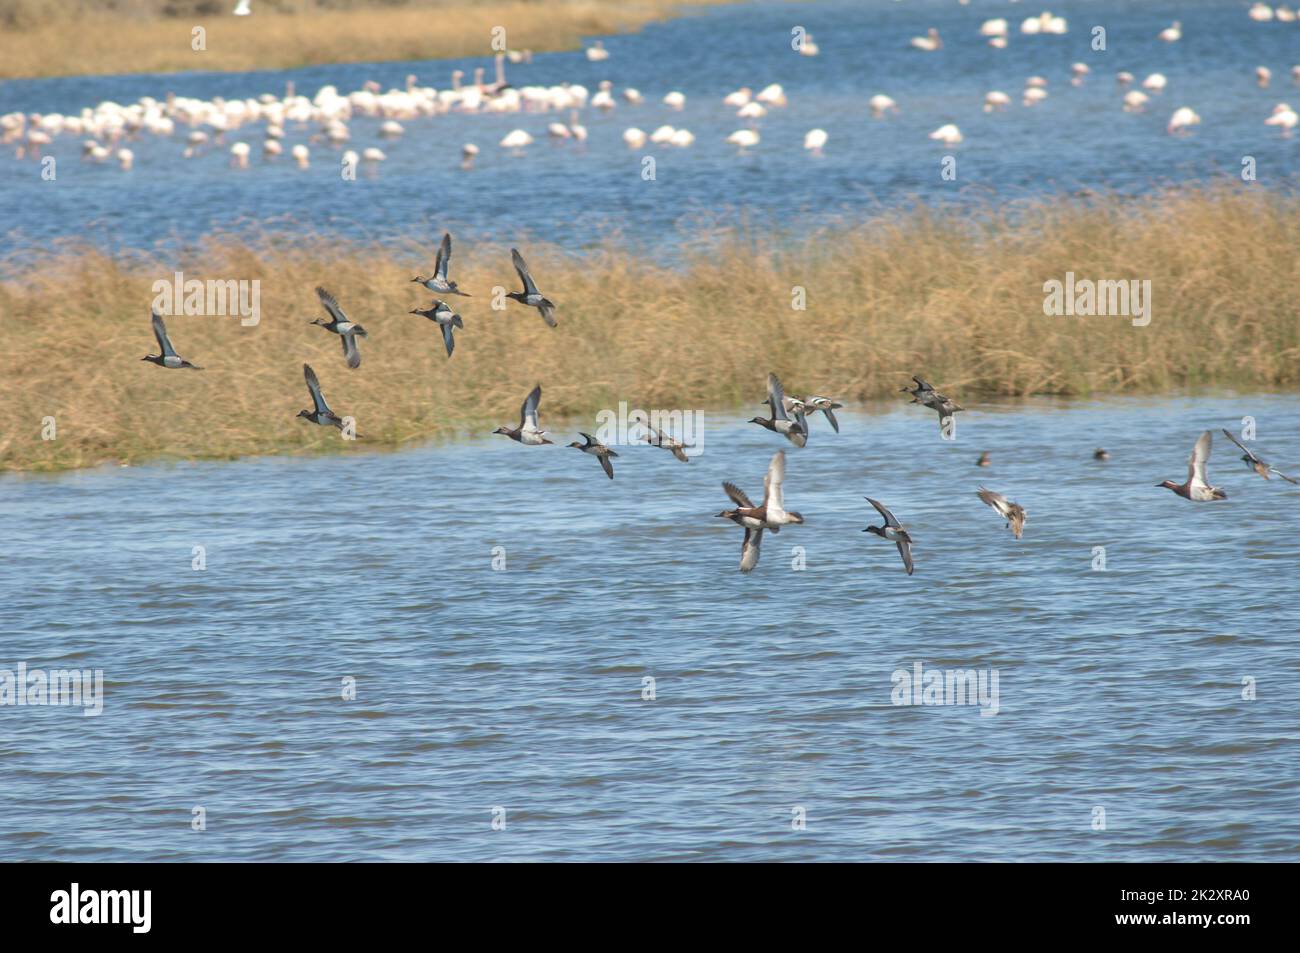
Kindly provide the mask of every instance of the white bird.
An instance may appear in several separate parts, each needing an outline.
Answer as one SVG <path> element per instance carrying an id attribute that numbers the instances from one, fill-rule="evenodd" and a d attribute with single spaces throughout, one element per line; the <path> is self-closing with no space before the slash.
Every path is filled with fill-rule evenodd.
<path id="1" fill-rule="evenodd" d="M 813 40 L 812 35 L 806 33 L 798 51 L 802 56 L 815 56 L 819 54 L 819 48 Z"/>
<path id="2" fill-rule="evenodd" d="M 1046 99 L 1048 95 L 1047 91 L 1041 87 L 1031 86 L 1023 90 L 1022 103 L 1025 107 L 1031 107 Z"/>
<path id="3" fill-rule="evenodd" d="M 650 136 L 650 141 L 654 143 L 666 143 L 670 141 L 676 130 L 671 125 L 662 125 L 653 131 Z"/>
<path id="4" fill-rule="evenodd" d="M 929 28 L 925 37 L 912 37 L 909 42 L 912 48 L 922 51 L 938 51 L 943 45 L 936 28 Z"/>
<path id="5" fill-rule="evenodd" d="M 763 105 L 756 101 L 751 101 L 740 108 L 736 114 L 738 118 L 753 119 L 761 118 L 766 115 L 767 111 Z"/>
<path id="6" fill-rule="evenodd" d="M 1003 36 L 996 36 L 989 39 L 988 44 L 992 47 L 998 49 L 1005 49 L 1007 46 L 1007 37 Z"/>
<path id="7" fill-rule="evenodd" d="M 1297 113 L 1286 103 L 1279 103 L 1275 107 L 1271 116 L 1264 121 L 1266 125 L 1282 127 L 1282 136 L 1289 136 L 1292 129 L 1296 127 L 1298 119 Z"/>
<path id="8" fill-rule="evenodd" d="M 251 0 L 239 0 L 235 9 L 232 15 L 239 16 L 246 16 L 251 14 L 250 4 Z"/>
<path id="9" fill-rule="evenodd" d="M 895 113 L 899 111 L 897 104 L 892 98 L 884 94 L 874 94 L 868 102 L 869 107 L 876 118 L 881 118 L 887 112 L 891 111 Z"/>
<path id="10" fill-rule="evenodd" d="M 963 139 L 961 132 L 955 124 L 945 124 L 929 134 L 930 139 L 941 141 L 946 145 L 953 145 L 961 143 Z"/>
<path id="11" fill-rule="evenodd" d="M 727 137 L 726 142 L 738 146 L 741 153 L 749 147 L 757 145 L 760 140 L 759 132 L 749 129 L 735 131 Z"/>
<path id="12" fill-rule="evenodd" d="M 1143 80 L 1142 84 L 1143 88 L 1153 92 L 1159 93 L 1163 91 L 1167 84 L 1167 79 L 1163 74 L 1157 73 L 1151 73 Z"/>
<path id="13" fill-rule="evenodd" d="M 1190 127 L 1200 123 L 1201 119 L 1190 107 L 1179 107 L 1171 116 L 1167 128 L 1168 134 L 1180 134 L 1190 130 Z"/>
<path id="14" fill-rule="evenodd" d="M 675 110 L 681 110 L 684 106 L 686 99 L 685 95 L 679 91 L 671 91 L 663 97 L 662 103 Z"/>
<path id="15" fill-rule="evenodd" d="M 1260 66 L 1256 68 L 1257 85 L 1261 88 L 1267 88 L 1271 80 L 1271 71 L 1268 67 Z"/>
<path id="16" fill-rule="evenodd" d="M 603 46 L 603 41 L 597 40 L 592 47 L 588 47 L 585 52 L 588 60 L 594 62 L 599 62 L 607 60 L 610 54 Z"/>
<path id="17" fill-rule="evenodd" d="M 998 110 L 1004 110 L 1010 103 L 1010 97 L 1005 92 L 994 90 L 987 92 L 984 101 L 984 110 L 986 113 Z"/>
<path id="18" fill-rule="evenodd" d="M 237 167 L 243 169 L 248 168 L 248 158 L 250 150 L 248 143 L 240 141 L 233 144 L 230 149 L 231 159 L 232 164 Z"/>
<path id="19" fill-rule="evenodd" d="M 1181 25 L 1179 21 L 1174 21 L 1171 26 L 1161 31 L 1158 37 L 1162 41 L 1170 43 L 1176 42 L 1182 38 Z"/>
<path id="20" fill-rule="evenodd" d="M 1267 22 L 1273 19 L 1274 13 L 1271 7 L 1263 3 L 1256 3 L 1249 9 L 1248 14 L 1252 20 L 1259 22 Z"/>
<path id="21" fill-rule="evenodd" d="M 818 128 L 809 131 L 804 138 L 803 148 L 811 152 L 813 156 L 820 157 L 823 153 L 823 149 L 828 139 L 828 135 L 825 130 Z"/>
<path id="22" fill-rule="evenodd" d="M 299 169 L 306 169 L 309 165 L 309 151 L 307 145 L 299 144 L 292 147 L 291 154 Z"/>
<path id="23" fill-rule="evenodd" d="M 1006 19 L 998 18 L 986 20 L 980 26 L 980 34 L 984 36 L 997 37 L 1005 37 L 1008 32 L 1008 23 Z"/>
<path id="24" fill-rule="evenodd" d="M 638 128 L 633 127 L 625 130 L 622 135 L 623 142 L 630 148 L 637 149 L 643 147 L 647 140 L 647 136 L 645 132 Z"/>
<path id="25" fill-rule="evenodd" d="M 387 120 L 381 124 L 379 132 L 381 137 L 388 138 L 397 138 L 404 134 L 404 127 L 398 122 L 394 120 Z"/>
<path id="26" fill-rule="evenodd" d="M 515 129 L 510 132 L 500 141 L 499 146 L 505 148 L 513 150 L 514 154 L 521 154 L 523 149 L 534 141 L 532 136 L 522 129 Z"/>
<path id="27" fill-rule="evenodd" d="M 383 151 L 374 147 L 363 149 L 362 155 L 362 159 L 369 163 L 375 163 L 385 161 L 387 157 Z"/>
<path id="28" fill-rule="evenodd" d="M 475 158 L 479 153 L 479 148 L 474 143 L 465 143 L 462 148 L 462 159 L 460 167 L 463 170 L 467 171 L 472 170 Z"/>
<path id="29" fill-rule="evenodd" d="M 771 107 L 783 107 L 787 105 L 787 98 L 781 85 L 774 83 L 763 88 L 755 97 L 757 101 Z"/>
<path id="30" fill-rule="evenodd" d="M 263 141 L 262 151 L 264 158 L 272 158 L 282 154 L 282 147 L 280 142 L 275 139 L 269 138 Z"/>
<path id="31" fill-rule="evenodd" d="M 723 100 L 723 104 L 730 107 L 739 108 L 748 104 L 752 98 L 752 90 L 748 87 L 744 87 L 727 95 Z"/>
<path id="32" fill-rule="evenodd" d="M 1123 107 L 1125 112 L 1142 112 L 1149 99 L 1147 95 L 1139 90 L 1131 90 L 1125 94 L 1123 101 Z"/>
<path id="33" fill-rule="evenodd" d="M 1133 82 L 1134 78 L 1133 73 L 1126 71 L 1119 71 L 1116 75 L 1117 84 L 1122 87 L 1128 86 Z"/>
<path id="34" fill-rule="evenodd" d="M 123 148 L 116 153 L 121 171 L 130 171 L 133 166 L 134 154 L 131 149 Z"/>
<path id="35" fill-rule="evenodd" d="M 1072 78 L 1070 83 L 1076 87 L 1082 86 L 1086 76 L 1090 74 L 1090 69 L 1087 64 L 1081 62 L 1077 62 L 1071 65 Z"/>
<path id="36" fill-rule="evenodd" d="M 668 141 L 670 145 L 677 147 L 689 147 L 695 140 L 694 136 L 688 129 L 676 129 Z"/>
<path id="37" fill-rule="evenodd" d="M 645 101 L 645 97 L 641 95 L 641 90 L 629 87 L 623 91 L 623 98 L 634 106 L 639 106 Z"/>

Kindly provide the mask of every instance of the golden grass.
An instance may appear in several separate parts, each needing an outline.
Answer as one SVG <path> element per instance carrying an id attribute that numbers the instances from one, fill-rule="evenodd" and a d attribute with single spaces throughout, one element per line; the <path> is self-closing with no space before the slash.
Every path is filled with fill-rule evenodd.
<path id="1" fill-rule="evenodd" d="M 164 4 L 151 0 L 113 4 L 103 0 L 55 6 L 43 0 L 0 0 L 0 78 L 117 73 L 273 69 L 326 63 L 397 61 L 492 55 L 493 27 L 504 27 L 509 48 L 547 51 L 577 48 L 582 36 L 629 31 L 673 15 L 682 0 L 413 0 L 401 6 L 352 4 L 346 9 L 319 8 L 310 0 L 271 3 L 255 0 L 253 16 L 230 16 L 235 1 Z M 204 27 L 206 50 L 192 50 L 192 29 Z M 164 16 L 161 12 L 179 6 L 178 15 Z M 106 4 L 119 12 L 105 12 Z"/>
<path id="2" fill-rule="evenodd" d="M 981 395 L 1126 393 L 1228 387 L 1246 390 L 1290 389 L 1300 385 L 1300 318 L 1293 284 L 1300 271 L 1300 199 L 1251 188 L 1225 187 L 1132 200 L 1104 197 L 1052 201 L 1008 211 L 885 213 L 873 221 L 796 241 L 731 232 L 681 270 L 658 266 L 609 244 L 579 258 L 539 244 L 524 247 L 539 283 L 559 304 L 557 331 L 513 301 L 504 312 L 489 307 L 492 285 L 514 286 L 507 245 L 457 246 L 454 276 L 477 297 L 456 300 L 467 324 L 449 361 L 435 325 L 407 312 L 429 300 L 408 278 L 429 266 L 432 248 L 350 247 L 331 240 L 255 243 L 222 240 L 174 262 L 121 261 L 100 252 L 66 249 L 0 288 L 7 343 L 0 359 L 6 410 L 0 423 L 0 468 L 53 469 L 160 456 L 199 457 L 339 449 L 338 434 L 294 418 L 309 403 L 300 365 L 312 363 L 336 412 L 355 416 L 366 447 L 389 447 L 517 422 L 517 406 L 535 382 L 544 384 L 543 423 L 615 406 L 620 399 L 647 409 L 737 406 L 753 414 L 769 370 L 777 371 L 793 394 L 811 390 L 847 401 L 892 395 L 915 372 L 969 407 Z M 148 317 L 152 283 L 178 268 L 191 278 L 260 279 L 262 324 L 246 329 L 233 317 L 173 317 L 167 322 L 179 352 L 205 367 L 203 372 L 168 371 L 139 360 L 154 348 Z M 1043 314 L 1043 283 L 1068 271 L 1093 279 L 1151 279 L 1154 306 L 1151 325 L 1137 329 L 1124 317 L 1050 317 Z M 320 313 L 313 289 L 320 282 L 334 291 L 349 314 L 369 329 L 360 370 L 345 368 L 336 336 L 306 323 Z M 40 440 L 41 420 L 56 417 L 58 439 Z M 793 311 L 791 288 L 807 288 L 807 311 Z"/>

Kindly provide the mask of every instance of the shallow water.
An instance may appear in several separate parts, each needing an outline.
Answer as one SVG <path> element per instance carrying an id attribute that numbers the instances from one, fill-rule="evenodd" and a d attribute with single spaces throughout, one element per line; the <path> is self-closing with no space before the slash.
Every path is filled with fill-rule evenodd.
<path id="1" fill-rule="evenodd" d="M 314 145 L 311 170 L 294 169 L 287 152 L 315 129 L 289 128 L 284 157 L 270 165 L 259 160 L 261 126 L 230 134 L 222 147 L 194 160 L 182 160 L 183 139 L 141 139 L 133 172 L 81 162 L 78 137 L 56 139 L 57 181 L 42 182 L 37 164 L 0 157 L 0 226 L 11 248 L 43 254 L 55 238 L 98 239 L 120 248 L 175 244 L 244 225 L 372 239 L 431 234 L 452 226 L 465 241 L 519 242 L 525 234 L 589 247 L 610 230 L 636 246 L 678 248 L 703 224 L 733 223 L 740 209 L 755 227 L 803 228 L 859 215 L 863 206 L 1007 199 L 1085 189 L 1145 190 L 1158 183 L 1240 176 L 1243 155 L 1255 157 L 1260 185 L 1294 188 L 1300 137 L 1286 139 L 1263 123 L 1277 102 L 1300 98 L 1287 72 L 1300 58 L 1300 24 L 1254 23 L 1240 3 L 1211 0 L 1112 1 L 1049 4 L 1071 22 L 1066 36 L 1022 36 L 1017 24 L 1038 10 L 999 0 L 961 6 L 949 0 L 833 0 L 814 4 L 751 3 L 699 9 L 694 15 L 605 40 L 611 57 L 591 64 L 578 52 L 537 55 L 532 64 L 508 67 L 515 85 L 581 83 L 594 92 L 601 79 L 642 90 L 648 103 L 582 115 L 591 136 L 585 145 L 547 142 L 546 125 L 564 115 L 451 115 L 407 121 L 403 140 L 381 145 L 389 157 L 376 172 L 342 182 L 337 151 Z M 170 92 L 203 98 L 281 95 L 290 78 L 306 96 L 329 82 L 346 94 L 370 79 L 397 89 L 413 71 L 423 84 L 446 88 L 452 71 L 491 63 L 479 60 L 344 65 L 259 73 L 64 78 L 0 83 L 0 111 L 76 111 L 107 99 L 125 103 Z M 757 89 L 773 81 L 784 85 L 791 103 L 758 122 L 761 144 L 740 158 L 724 139 L 745 124 L 720 99 L 741 85 Z M 1123 68 L 1138 77 L 1163 71 L 1170 83 L 1140 116 L 1122 113 L 1114 74 Z M 694 147 L 627 150 L 620 136 L 631 125 L 650 131 L 666 122 L 695 132 Z M 1007 50 L 993 50 L 978 33 L 980 22 L 1005 16 L 1014 28 Z M 1164 128 L 1174 109 L 1187 104 L 1203 122 L 1187 137 L 1168 136 Z M 1032 109 L 1018 104 L 1024 81 L 1035 73 L 1049 79 L 1049 99 Z M 823 51 L 816 57 L 800 57 L 790 50 L 790 29 L 799 24 L 809 30 Z M 254 167 L 242 173 L 229 168 L 227 145 L 241 137 L 253 145 Z M 886 120 L 872 120 L 866 100 L 877 91 L 894 96 L 903 112 Z M 516 126 L 539 139 L 522 158 L 495 144 Z M 831 135 L 824 159 L 812 159 L 801 149 L 804 133 L 817 126 Z M 909 50 L 907 39 L 938 27 L 946 46 L 934 55 Z M 356 118 L 351 148 L 378 144 L 378 120 Z M 961 126 L 966 142 L 947 149 L 926 136 L 949 121 Z M 1006 113 L 983 114 L 983 96 L 991 88 L 1006 91 L 1015 101 Z M 460 147 L 469 141 L 483 148 L 476 171 L 459 171 Z M 1174 18 L 1183 21 L 1184 40 L 1168 45 L 1155 38 Z M 1087 62 L 1093 73 L 1079 89 L 1069 85 L 1070 63 Z M 671 89 L 687 94 L 685 111 L 676 113 L 658 101 Z M 941 180 L 940 162 L 949 153 L 958 160 L 956 181 Z M 1091 27 L 1107 27 L 1107 51 L 1091 51 Z M 1273 69 L 1272 88 L 1258 89 L 1253 70 L 1261 64 Z M 655 181 L 640 178 L 644 154 L 657 160 Z"/>
<path id="2" fill-rule="evenodd" d="M 725 478 L 758 497 L 769 456 L 786 443 L 728 411 L 707 414 L 704 453 L 685 466 L 654 447 L 622 448 L 612 483 L 592 460 L 563 447 L 525 448 L 496 436 L 402 452 L 110 469 L 0 480 L 9 518 L 0 559 L 2 667 L 103 668 L 107 692 L 98 718 L 67 707 L 1 707 L 0 848 L 9 859 L 270 859 L 1160 860 L 1295 859 L 1300 852 L 1295 579 L 1300 550 L 1300 488 L 1248 472 L 1216 429 L 1256 417 L 1261 454 L 1300 471 L 1300 406 L 1292 395 L 977 405 L 959 417 L 956 442 L 940 441 L 934 415 L 900 401 L 843 412 L 839 436 L 817 419 L 808 448 L 789 451 L 786 502 L 808 521 L 768 538 L 754 574 L 737 573 L 740 531 L 719 519 Z M 893 673 L 918 663 L 941 669 L 998 670 L 998 708 L 892 705 Z M 1207 427 L 1217 434 L 1209 474 L 1230 500 L 1195 506 L 1152 484 L 1182 477 L 1192 442 Z M 860 530 L 877 519 L 863 495 L 886 502 L 915 535 L 916 575 L 905 576 L 893 546 Z M 973 492 L 984 483 L 1029 509 L 1019 543 Z M 343 677 L 357 679 L 357 700 L 340 700 Z M 193 546 L 206 546 L 207 569 L 191 569 Z M 1258 700 L 1242 700 L 1242 678 L 1257 679 Z M 194 807 L 205 808 L 207 831 L 190 830 Z M 793 808 L 807 810 L 807 830 L 791 830 Z M 493 806 L 506 808 L 506 830 L 492 830 Z M 656 700 L 642 700 L 643 677 L 656 679 Z M 1105 547 L 1106 571 L 1092 570 L 1095 546 Z M 493 547 L 505 547 L 505 570 L 492 569 Z M 793 546 L 803 547 L 806 569 L 792 570 Z M 1106 831 L 1092 830 L 1095 808 L 1105 809 Z M 973 466 L 980 450 L 993 452 L 992 468 Z M 1107 464 L 1090 459 L 1099 444 L 1113 453 Z"/>

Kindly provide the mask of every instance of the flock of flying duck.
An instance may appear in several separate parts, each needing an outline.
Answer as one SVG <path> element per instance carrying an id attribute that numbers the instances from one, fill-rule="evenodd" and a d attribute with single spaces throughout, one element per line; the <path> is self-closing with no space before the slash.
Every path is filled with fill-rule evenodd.
<path id="1" fill-rule="evenodd" d="M 784 508 L 785 451 L 773 455 L 765 477 L 762 503 L 758 506 L 731 480 L 721 485 L 734 506 L 717 514 L 744 529 L 739 570 L 747 574 L 757 565 L 764 531 L 778 533 L 783 526 L 804 523 L 801 513 Z M 824 395 L 788 396 L 776 374 L 770 373 L 767 380 L 768 417 L 757 416 L 748 421 L 785 438 L 796 448 L 805 448 L 810 435 L 809 416 L 821 412 L 836 434 L 840 426 L 834 412 L 844 405 Z M 369 337 L 365 328 L 348 317 L 331 293 L 319 286 L 315 291 L 328 317 L 309 322 L 339 336 L 344 360 L 348 368 L 358 369 L 362 361 L 357 339 Z M 1158 484 L 1193 502 L 1206 502 L 1227 499 L 1225 491 L 1209 484 L 1206 471 L 1211 448 L 1211 431 L 1204 432 L 1197 441 L 1190 458 L 1187 480 L 1180 485 L 1168 480 Z M 538 419 L 542 390 L 540 383 L 524 398 L 517 427 L 499 427 L 493 431 L 525 446 L 554 445 Z M 537 311 L 550 328 L 556 328 L 556 304 L 539 290 L 521 253 L 512 248 L 512 262 L 523 288 L 506 296 Z M 912 385 L 901 388 L 916 403 L 937 413 L 941 433 L 948 433 L 954 414 L 965 409 L 916 375 Z M 867 498 L 885 522 L 864 530 L 896 544 L 907 575 L 913 574 L 912 537 L 890 510 L 878 500 Z M 448 232 L 441 240 L 432 276 L 417 275 L 410 281 L 438 294 L 473 297 L 449 277 L 452 238 Z M 296 415 L 320 426 L 332 426 L 346 433 L 346 420 L 333 412 L 326 401 L 317 374 L 309 364 L 303 364 L 304 379 L 314 406 Z M 464 329 L 463 319 L 439 296 L 429 308 L 409 311 L 433 322 L 440 330 L 449 360 L 454 352 L 453 328 Z M 202 369 L 178 355 L 169 338 L 162 316 L 153 311 L 150 321 L 161 353 L 141 358 L 165 369 Z M 1028 513 L 1023 506 L 981 486 L 976 495 L 999 514 L 1017 539 L 1021 538 Z M 689 463 L 688 445 L 639 418 L 640 440 L 670 451 L 678 461 Z M 612 459 L 620 455 L 590 434 L 579 432 L 584 441 L 566 445 L 596 458 L 609 480 L 615 477 Z M 1275 474 L 1294 485 L 1300 482 L 1265 462 L 1225 429 L 1223 433 L 1243 451 L 1243 462 L 1266 480 Z M 1109 459 L 1109 452 L 1098 448 L 1093 457 L 1101 462 Z M 976 460 L 979 466 L 991 465 L 987 451 Z"/>
<path id="2" fill-rule="evenodd" d="M 618 106 L 611 80 L 602 80 L 594 93 L 579 84 L 516 86 L 506 81 L 505 62 L 531 62 L 530 51 L 497 52 L 495 80 L 486 82 L 484 68 L 474 70 L 474 83 L 463 83 L 464 71 L 453 71 L 449 89 L 420 86 L 414 74 L 406 78 L 405 88 L 384 90 L 373 81 L 344 96 L 333 86 L 323 86 L 311 100 L 295 93 L 291 82 L 283 98 L 268 93 L 256 98 L 200 100 L 168 94 L 163 102 L 147 96 L 127 106 L 107 101 L 73 114 L 0 114 L 0 144 L 13 146 L 15 158 L 39 158 L 58 135 L 83 135 L 82 158 L 100 164 L 114 158 L 124 171 L 133 168 L 136 153 L 127 144 L 145 133 L 169 139 L 186 128 L 183 156 L 189 158 L 208 152 L 244 127 L 264 123 L 261 155 L 272 162 L 284 153 L 287 128 L 315 126 L 307 141 L 294 144 L 289 154 L 300 169 L 310 167 L 310 144 L 342 149 L 346 164 L 376 169 L 388 156 L 379 146 L 365 147 L 360 153 L 348 147 L 353 135 L 348 123 L 356 116 L 380 118 L 379 138 L 392 142 L 405 135 L 404 121 L 447 114 L 568 113 L 569 121 L 548 122 L 545 135 L 550 139 L 586 141 L 589 132 L 578 116 L 588 106 L 608 115 Z M 784 88 L 774 82 L 756 92 L 745 86 L 722 99 L 746 125 L 725 138 L 740 154 L 760 144 L 759 122 L 770 110 L 788 105 Z M 1124 112 L 1141 113 L 1169 85 L 1165 74 L 1152 72 L 1134 89 L 1134 74 L 1123 70 L 1116 74 Z M 648 143 L 685 148 L 696 142 L 692 131 L 665 122 L 648 132 L 632 125 L 621 136 L 628 148 L 640 149 Z M 1045 12 L 1022 21 L 1019 32 L 1027 35 L 1068 33 L 1066 19 Z M 1290 105 L 1280 101 L 1263 121 L 1288 137 L 1300 118 Z M 1012 28 L 1004 18 L 985 20 L 978 30 L 993 48 L 1005 49 Z M 1171 114 L 1166 132 L 1185 136 L 1202 118 L 1189 106 L 1180 106 Z M 1038 75 L 1027 78 L 1020 103 L 1029 108 L 1047 100 L 1049 80 Z M 1296 22 L 1296 14 L 1287 7 L 1256 4 L 1249 13 L 1254 21 Z M 501 148 L 517 156 L 536 140 L 526 128 L 515 128 L 498 141 Z M 964 136 L 956 123 L 944 123 L 928 135 L 946 147 L 962 143 Z M 938 53 L 945 46 L 936 28 L 908 42 L 917 52 Z M 253 147 L 245 138 L 228 145 L 231 166 L 248 169 Z M 879 92 L 866 102 L 876 119 L 899 111 L 895 99 Z M 802 147 L 816 157 L 822 154 L 830 137 L 825 129 L 808 130 Z M 987 113 L 1004 111 L 1013 98 L 1001 89 L 986 92 L 982 109 Z M 461 147 L 461 168 L 472 169 L 481 149 L 469 141 Z M 682 111 L 686 95 L 673 89 L 660 99 L 669 110 Z M 1157 35 L 1160 40 L 1172 44 L 1182 40 L 1182 24 L 1176 21 Z M 647 99 L 638 89 L 623 88 L 620 99 L 628 106 L 641 106 Z M 1071 66 L 1071 85 L 1082 86 L 1091 68 L 1078 61 Z M 603 62 L 611 56 L 599 41 L 585 50 L 588 61 Z M 797 52 L 810 57 L 821 53 L 811 36 L 805 36 Z M 1255 69 L 1256 84 L 1268 88 L 1273 71 L 1262 65 Z M 1300 85 L 1300 65 L 1291 66 L 1291 80 Z"/>

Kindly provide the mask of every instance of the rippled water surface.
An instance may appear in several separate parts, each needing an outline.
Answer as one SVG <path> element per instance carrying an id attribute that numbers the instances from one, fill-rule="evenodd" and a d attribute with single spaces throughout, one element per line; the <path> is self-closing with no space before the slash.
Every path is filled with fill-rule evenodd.
<path id="1" fill-rule="evenodd" d="M 611 229 L 630 242 L 653 246 L 687 241 L 700 223 L 731 222 L 741 208 L 749 222 L 795 228 L 859 214 L 864 206 L 1012 198 L 1083 189 L 1141 190 L 1157 183 L 1240 175 L 1243 156 L 1253 156 L 1261 185 L 1294 187 L 1300 141 L 1263 124 L 1277 103 L 1300 98 L 1288 74 L 1300 58 L 1300 24 L 1254 23 L 1242 3 L 1219 0 L 1104 0 L 1048 4 L 1071 23 L 1066 36 L 1023 36 L 1016 25 L 1041 5 L 982 0 L 963 7 L 950 0 L 833 0 L 815 4 L 753 3 L 711 7 L 633 35 L 606 38 L 609 60 L 590 64 L 580 52 L 546 54 L 507 70 L 514 85 L 582 84 L 594 92 L 602 79 L 644 92 L 646 104 L 584 113 L 586 144 L 547 142 L 546 125 L 567 114 L 443 115 L 407 121 L 402 141 L 380 144 L 377 119 L 354 118 L 352 148 L 382 144 L 388 161 L 350 184 L 340 180 L 338 151 L 314 144 L 311 170 L 298 171 L 287 156 L 292 145 L 307 141 L 316 128 L 290 125 L 280 161 L 260 162 L 261 125 L 237 130 L 206 155 L 183 161 L 184 137 L 139 139 L 134 171 L 80 162 L 80 137 L 60 136 L 52 151 L 60 162 L 55 183 L 41 181 L 38 164 L 0 156 L 0 229 L 19 248 L 57 238 L 106 239 L 119 248 L 185 241 L 253 221 L 275 229 L 343 234 L 355 238 L 421 235 L 449 225 L 467 240 L 517 241 L 524 233 L 586 246 Z M 75 112 L 108 99 L 127 104 L 143 96 L 246 97 L 283 93 L 288 80 L 309 97 L 327 83 L 349 93 L 369 80 L 400 89 L 411 72 L 424 84 L 447 89 L 452 70 L 492 64 L 478 60 L 344 65 L 276 72 L 68 78 L 0 83 L 0 111 Z M 720 99 L 742 85 L 758 89 L 773 81 L 785 86 L 790 104 L 756 123 L 762 142 L 742 157 L 723 140 L 745 124 Z M 1169 85 L 1142 114 L 1125 114 L 1114 76 L 1119 71 L 1166 74 Z M 697 136 L 692 147 L 628 150 L 620 136 L 630 126 L 650 131 L 667 122 Z M 1007 49 L 992 50 L 977 30 L 991 16 L 1008 18 L 1013 30 Z M 1194 107 L 1203 120 L 1189 137 L 1168 136 L 1164 126 L 1179 106 Z M 523 128 L 539 140 L 520 158 L 495 145 L 513 128 Z M 818 57 L 799 57 L 789 49 L 793 25 L 805 26 L 822 50 Z M 1018 104 L 1027 77 L 1046 77 L 1050 97 L 1032 109 Z M 803 134 L 817 126 L 831 135 L 824 159 L 812 159 L 802 150 Z M 906 42 L 933 25 L 946 43 L 936 54 L 915 53 Z M 240 138 L 252 144 L 253 169 L 231 170 L 227 145 Z M 895 97 L 901 114 L 873 120 L 866 99 L 879 91 Z M 966 142 L 948 149 L 926 137 L 944 123 L 958 123 Z M 984 114 L 982 97 L 992 88 L 1008 92 L 1014 103 L 1005 113 Z M 475 172 L 459 171 L 460 148 L 467 141 L 483 149 Z M 1184 40 L 1170 45 L 1155 38 L 1174 18 L 1183 21 Z M 1069 85 L 1070 65 L 1079 60 L 1093 71 L 1081 88 Z M 949 153 L 958 159 L 956 181 L 941 180 L 940 161 Z M 680 114 L 659 102 L 672 89 L 688 96 Z M 1253 70 L 1262 64 L 1275 74 L 1271 88 L 1257 88 Z M 1107 28 L 1106 51 L 1092 50 L 1092 27 Z M 641 178 L 644 155 L 657 158 L 655 181 Z"/>
<path id="2" fill-rule="evenodd" d="M 88 718 L 71 708 L 0 707 L 0 847 L 8 858 L 316 860 L 681 859 L 1157 860 L 1296 859 L 1300 835 L 1296 573 L 1300 550 L 1300 487 L 1261 479 L 1239 463 L 1216 428 L 1256 417 L 1259 441 L 1279 467 L 1300 470 L 1300 407 L 1292 396 L 977 405 L 959 418 L 957 442 L 940 441 L 933 414 L 899 402 L 845 411 L 838 437 L 817 420 L 808 448 L 788 451 L 787 503 L 807 520 L 768 538 L 754 573 L 737 573 L 740 531 L 719 518 L 724 478 L 759 496 L 768 459 L 784 442 L 730 411 L 707 414 L 705 452 L 685 466 L 655 447 L 623 448 L 611 483 L 592 460 L 564 447 L 525 448 L 496 436 L 404 452 L 114 469 L 0 480 L 8 520 L 0 559 L 2 667 L 103 668 L 107 685 L 103 715 Z M 977 706 L 894 706 L 891 675 L 918 662 L 939 669 L 998 670 L 998 713 L 985 718 Z M 1153 485 L 1183 475 L 1192 442 L 1207 427 L 1216 431 L 1210 474 L 1230 500 L 1194 506 Z M 893 546 L 860 530 L 875 518 L 863 495 L 885 500 L 916 537 L 916 575 L 904 575 Z M 1026 506 L 1030 519 L 1021 542 L 974 496 L 981 482 Z M 194 807 L 206 809 L 207 831 L 190 830 Z M 191 569 L 196 545 L 206 547 L 207 570 Z M 493 807 L 506 808 L 506 830 L 492 830 Z M 807 830 L 791 829 L 794 808 L 807 810 Z M 356 678 L 356 700 L 339 698 L 347 676 Z M 1258 700 L 1242 700 L 1244 678 L 1255 679 Z M 645 677 L 655 678 L 656 700 L 642 700 Z M 1093 570 L 1096 546 L 1105 547 L 1106 571 Z M 993 467 L 973 466 L 980 450 L 992 451 Z M 1099 444 L 1113 453 L 1108 464 L 1090 459 Z"/>

